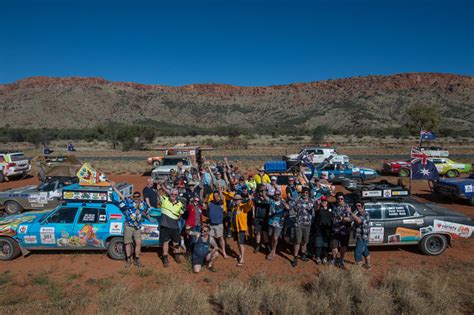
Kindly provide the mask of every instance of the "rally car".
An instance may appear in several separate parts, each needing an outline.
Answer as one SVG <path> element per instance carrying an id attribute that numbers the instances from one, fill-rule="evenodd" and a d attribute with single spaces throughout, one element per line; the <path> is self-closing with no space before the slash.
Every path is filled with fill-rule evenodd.
<path id="1" fill-rule="evenodd" d="M 368 168 L 355 167 L 350 163 L 346 162 L 344 163 L 323 163 L 319 165 L 315 168 L 315 174 L 319 179 L 323 175 L 325 175 L 327 179 L 333 183 L 342 183 L 346 179 L 351 179 L 358 182 L 363 182 L 367 180 L 374 179 L 379 175 L 375 170 Z M 304 174 L 310 175 L 312 171 L 308 170 Z"/>
<path id="2" fill-rule="evenodd" d="M 455 162 L 448 158 L 440 157 L 436 158 L 432 157 L 428 159 L 434 163 L 438 171 L 439 175 L 444 175 L 448 177 L 456 177 L 463 173 L 469 173 L 473 167 L 469 164 Z M 401 177 L 405 177 L 410 176 L 410 172 L 411 160 L 403 161 L 385 162 L 383 166 L 383 173 L 390 174 L 397 174 Z"/>
<path id="3" fill-rule="evenodd" d="M 25 157 L 23 153 L 21 152 L 0 151 L 0 182 L 1 182 L 12 177 L 19 176 L 25 176 L 31 169 L 31 164 L 29 159 Z"/>
<path id="4" fill-rule="evenodd" d="M 65 201 L 52 210 L 47 210 L 31 212 L 0 218 L 0 260 L 12 260 L 21 254 L 25 255 L 34 250 L 106 250 L 109 257 L 113 259 L 124 259 L 123 238 L 125 216 L 121 210 L 117 194 L 109 187 L 89 187 L 75 184 L 63 189 L 62 198 Z M 142 231 L 142 247 L 159 246 L 159 228 L 158 218 L 151 217 L 152 222 L 145 218 Z"/>
<path id="5" fill-rule="evenodd" d="M 474 172 L 467 178 L 462 178 L 442 179 L 432 182 L 432 188 L 435 193 L 440 194 L 452 199 L 456 199 L 467 200 L 469 204 L 474 206 Z"/>
<path id="6" fill-rule="evenodd" d="M 365 209 L 370 213 L 370 228 L 369 245 L 418 245 L 423 254 L 432 255 L 440 255 L 454 239 L 471 237 L 474 231 L 474 219 L 432 203 L 422 203 L 409 196 L 409 189 L 384 182 L 361 184 L 356 189 L 352 188 L 353 193 L 348 198 L 349 202 L 362 199 L 365 203 Z M 351 239 L 351 244 L 355 244 L 355 240 Z"/>
<path id="7" fill-rule="evenodd" d="M 37 185 L 31 185 L 19 188 L 11 188 L 4 191 L 0 192 L 0 207 L 4 208 L 7 214 L 16 214 L 26 210 L 30 210 L 51 209 L 57 206 L 60 201 L 63 187 L 70 185 L 77 181 L 77 178 L 73 177 L 53 177 Z"/>

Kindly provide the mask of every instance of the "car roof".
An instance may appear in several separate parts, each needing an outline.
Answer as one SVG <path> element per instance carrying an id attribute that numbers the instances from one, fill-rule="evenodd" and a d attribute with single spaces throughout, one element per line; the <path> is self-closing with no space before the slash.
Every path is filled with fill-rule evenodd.
<path id="1" fill-rule="evenodd" d="M 164 156 L 163 159 L 190 159 L 190 156 L 188 155 L 167 155 L 169 156 Z"/>

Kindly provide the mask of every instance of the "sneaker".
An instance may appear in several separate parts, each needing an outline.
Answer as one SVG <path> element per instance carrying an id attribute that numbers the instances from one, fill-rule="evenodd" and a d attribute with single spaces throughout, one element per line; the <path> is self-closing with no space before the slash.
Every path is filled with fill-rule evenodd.
<path id="1" fill-rule="evenodd" d="M 323 262 L 321 260 L 318 256 L 318 258 L 316 258 L 316 264 L 319 265 Z"/>
<path id="2" fill-rule="evenodd" d="M 292 268 L 293 267 L 297 267 L 298 263 L 297 262 L 297 258 L 295 257 L 291 263 Z"/>
<path id="3" fill-rule="evenodd" d="M 328 263 L 332 266 L 336 266 L 336 261 L 337 260 L 333 259 Z"/>
<path id="4" fill-rule="evenodd" d="M 139 267 L 140 268 L 144 267 L 144 266 L 140 260 L 139 258 L 135 258 L 134 261 L 135 266 Z"/>
<path id="5" fill-rule="evenodd" d="M 371 270 L 371 266 L 369 264 L 365 264 L 363 265 L 362 266 L 362 267 L 370 271 Z"/>
<path id="6" fill-rule="evenodd" d="M 345 270 L 346 268 L 343 260 L 340 260 L 338 266 L 340 268 Z"/>
<path id="7" fill-rule="evenodd" d="M 163 256 L 162 260 L 163 262 L 164 267 L 167 267 L 165 268 L 169 267 L 169 263 L 168 256 Z"/>
<path id="8" fill-rule="evenodd" d="M 180 258 L 180 255 L 179 254 L 175 254 L 174 256 L 173 254 L 173 257 L 175 261 L 177 264 L 181 264 L 182 262 Z"/>
<path id="9" fill-rule="evenodd" d="M 302 261 L 307 262 L 309 260 L 307 256 L 307 254 L 303 253 L 301 256 Z"/>
<path id="10" fill-rule="evenodd" d="M 322 260 L 323 265 L 324 264 L 327 264 L 328 262 L 327 258 L 325 256 Z"/>

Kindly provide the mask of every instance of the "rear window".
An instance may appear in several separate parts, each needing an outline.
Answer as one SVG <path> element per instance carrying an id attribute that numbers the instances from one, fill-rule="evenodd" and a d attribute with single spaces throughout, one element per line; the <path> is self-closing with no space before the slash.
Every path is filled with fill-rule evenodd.
<path id="1" fill-rule="evenodd" d="M 163 159 L 162 165 L 165 166 L 173 166 L 177 165 L 179 161 L 182 161 L 183 165 L 188 165 L 190 164 L 188 159 L 182 158 L 184 159 Z"/>
<path id="2" fill-rule="evenodd" d="M 288 185 L 288 178 L 290 177 L 284 176 L 277 176 L 277 184 L 280 185 Z"/>
<path id="3" fill-rule="evenodd" d="M 11 160 L 12 162 L 24 160 L 27 158 L 23 155 L 25 154 L 12 154 L 11 156 Z"/>

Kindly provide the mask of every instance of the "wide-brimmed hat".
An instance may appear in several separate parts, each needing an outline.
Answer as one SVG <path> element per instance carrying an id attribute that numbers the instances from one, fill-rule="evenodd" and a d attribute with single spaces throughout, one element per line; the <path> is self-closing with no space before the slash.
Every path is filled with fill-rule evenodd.
<path id="1" fill-rule="evenodd" d="M 242 196 L 239 194 L 235 194 L 233 198 L 233 200 L 242 200 Z"/>
<path id="2" fill-rule="evenodd" d="M 259 171 L 265 171 L 265 168 L 263 167 L 261 167 L 256 169 Z"/>

